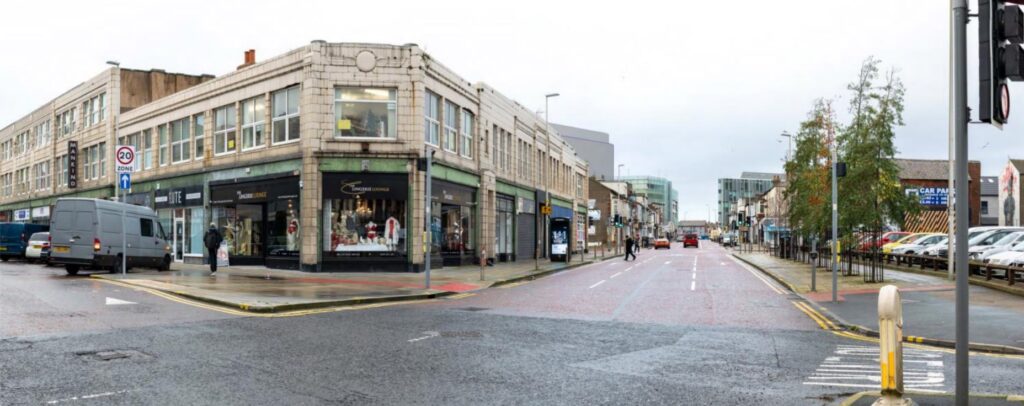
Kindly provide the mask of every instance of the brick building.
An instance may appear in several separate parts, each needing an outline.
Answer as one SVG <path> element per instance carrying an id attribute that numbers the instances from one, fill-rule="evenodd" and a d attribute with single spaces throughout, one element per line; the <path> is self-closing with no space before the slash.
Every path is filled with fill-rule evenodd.
<path id="1" fill-rule="evenodd" d="M 412 44 L 403 46 L 314 42 L 257 64 L 254 51 L 247 52 L 244 65 L 220 77 L 177 75 L 171 80 L 150 72 L 148 83 L 132 71 L 112 66 L 93 87 L 80 86 L 45 111 L 35 113 L 0 131 L 0 144 L 33 127 L 39 119 L 60 120 L 62 111 L 94 93 L 87 89 L 106 87 L 108 95 L 98 129 L 82 128 L 81 118 L 66 140 L 78 142 L 78 188 L 58 186 L 67 176 L 27 194 L 0 193 L 0 211 L 50 206 L 56 197 L 78 195 L 108 198 L 114 195 L 113 159 L 105 158 L 115 144 L 135 145 L 139 155 L 126 201 L 155 208 L 173 248 L 173 261 L 202 262 L 202 231 L 213 221 L 224 231 L 233 264 L 256 264 L 303 270 L 418 270 L 422 267 L 425 237 L 431 238 L 436 265 L 474 262 L 483 253 L 496 260 L 533 260 L 535 255 L 546 258 L 574 235 L 581 235 L 586 214 L 587 164 L 541 118 L 484 83 L 469 83 Z M 0 161 L 0 178 L 20 185 L 29 162 L 52 161 L 59 169 L 68 144 L 61 138 L 49 152 L 33 153 L 32 158 Z M 425 173 L 417 162 L 433 149 L 430 233 L 425 232 Z M 549 234 L 548 218 L 573 225 L 568 234 Z M 144 97 L 122 88 L 146 88 L 141 83 L 169 91 Z M 543 203 L 550 202 L 551 216 L 541 215 Z"/>
<path id="2" fill-rule="evenodd" d="M 901 184 L 907 193 L 917 195 L 922 207 L 921 212 L 915 217 L 906 219 L 904 228 L 908 231 L 917 232 L 946 232 L 948 228 L 946 197 L 948 189 L 948 160 L 894 159 L 900 169 L 899 175 Z M 981 164 L 977 161 L 969 161 L 968 166 L 969 185 L 969 223 L 971 227 L 980 225 L 981 219 L 980 209 L 981 203 Z"/>

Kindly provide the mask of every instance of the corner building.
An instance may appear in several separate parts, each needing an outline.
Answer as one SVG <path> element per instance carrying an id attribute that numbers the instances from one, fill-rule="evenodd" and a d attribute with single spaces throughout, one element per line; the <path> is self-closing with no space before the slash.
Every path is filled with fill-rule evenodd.
<path id="1" fill-rule="evenodd" d="M 202 236 L 211 221 L 223 230 L 233 264 L 317 271 L 419 271 L 423 264 L 424 243 L 428 235 L 433 245 L 432 267 L 474 263 L 484 256 L 497 262 L 547 258 L 564 250 L 579 252 L 585 245 L 587 165 L 557 133 L 549 130 L 544 120 L 485 84 L 467 82 L 415 46 L 315 42 L 256 64 L 252 50 L 236 71 L 216 78 L 201 76 L 176 91 L 129 109 L 117 107 L 128 95 L 112 101 L 105 122 L 118 124 L 100 137 L 107 146 L 86 164 L 88 142 L 79 146 L 79 172 L 97 176 L 95 197 L 111 197 L 116 187 L 112 145 L 135 145 L 138 157 L 126 201 L 155 208 L 173 248 L 174 262 L 203 262 Z M 425 220 L 425 172 L 419 163 L 429 149 L 433 149 L 431 219 Z M 49 188 L 45 204 L 71 194 L 60 188 Z M 4 196 L 0 208 L 24 205 L 18 196 Z M 551 216 L 541 215 L 543 203 L 551 202 Z M 549 222 L 572 225 L 569 229 L 550 227 Z M 12 172 L 6 161 L 0 164 L 0 173 Z M 110 76 L 125 70 L 113 66 Z"/>

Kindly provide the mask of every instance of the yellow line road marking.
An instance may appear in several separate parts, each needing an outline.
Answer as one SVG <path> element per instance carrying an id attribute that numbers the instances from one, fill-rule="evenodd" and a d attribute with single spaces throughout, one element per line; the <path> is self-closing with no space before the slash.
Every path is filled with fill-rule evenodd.
<path id="1" fill-rule="evenodd" d="M 829 328 L 820 320 L 816 317 L 808 310 L 803 307 L 798 303 L 794 302 L 793 305 L 809 317 L 816 323 L 817 323 L 822 330 L 829 330 Z"/>

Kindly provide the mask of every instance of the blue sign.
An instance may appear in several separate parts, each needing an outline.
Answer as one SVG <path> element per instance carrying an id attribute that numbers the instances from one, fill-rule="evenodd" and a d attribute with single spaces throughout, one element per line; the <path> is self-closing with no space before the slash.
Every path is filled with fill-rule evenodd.
<path id="1" fill-rule="evenodd" d="M 119 176 L 119 183 L 120 189 L 124 190 L 128 190 L 131 186 L 131 182 L 130 173 L 121 173 Z"/>
<path id="2" fill-rule="evenodd" d="M 949 189 L 945 187 L 924 187 L 916 189 L 920 204 L 926 206 L 946 206 L 948 201 L 947 197 Z"/>

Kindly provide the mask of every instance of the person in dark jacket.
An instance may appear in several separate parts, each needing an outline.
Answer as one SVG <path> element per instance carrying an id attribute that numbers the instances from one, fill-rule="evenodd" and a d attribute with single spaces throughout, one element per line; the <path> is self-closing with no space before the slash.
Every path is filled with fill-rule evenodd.
<path id="1" fill-rule="evenodd" d="M 625 260 L 628 261 L 631 255 L 635 261 L 636 257 L 634 251 L 635 241 L 632 236 L 628 236 L 625 242 L 626 251 Z"/>
<path id="2" fill-rule="evenodd" d="M 209 228 L 204 237 L 204 244 L 208 251 L 209 261 L 211 273 L 211 276 L 215 274 L 217 270 L 217 252 L 224 238 L 217 228 L 216 223 L 211 223 Z"/>

